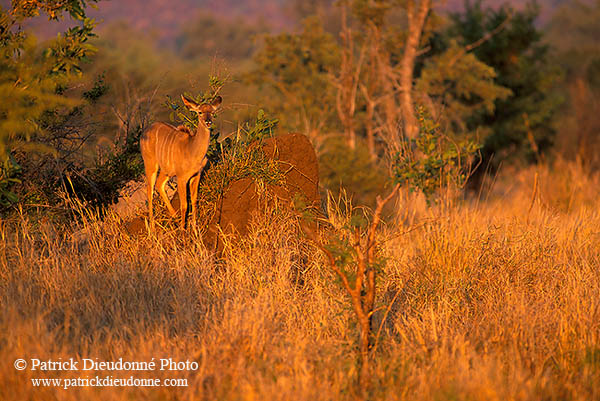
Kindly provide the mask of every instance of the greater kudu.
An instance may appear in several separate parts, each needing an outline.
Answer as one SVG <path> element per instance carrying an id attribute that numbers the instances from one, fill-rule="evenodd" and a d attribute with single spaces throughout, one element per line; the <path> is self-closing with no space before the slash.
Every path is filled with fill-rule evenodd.
<path id="1" fill-rule="evenodd" d="M 198 185 L 201 173 L 207 162 L 206 154 L 209 146 L 213 113 L 221 103 L 222 99 L 219 95 L 209 104 L 199 104 L 182 96 L 182 100 L 187 107 L 198 114 L 198 120 L 197 131 L 193 133 L 180 127 L 176 128 L 168 124 L 160 122 L 155 123 L 147 130 L 143 134 L 140 140 L 140 148 L 144 163 L 147 182 L 147 189 L 150 225 L 153 226 L 153 191 L 155 184 L 171 215 L 175 216 L 176 212 L 171 203 L 165 191 L 165 186 L 169 178 L 173 176 L 177 177 L 181 216 L 181 227 L 186 228 L 188 206 L 187 189 L 188 182 L 190 187 L 192 210 L 192 216 L 195 220 Z"/>

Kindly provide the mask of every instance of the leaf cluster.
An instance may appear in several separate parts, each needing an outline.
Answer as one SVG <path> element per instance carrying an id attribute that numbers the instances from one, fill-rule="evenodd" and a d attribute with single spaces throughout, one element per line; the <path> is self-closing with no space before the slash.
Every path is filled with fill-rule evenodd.
<path id="1" fill-rule="evenodd" d="M 81 73 L 80 64 L 88 60 L 95 49 L 86 42 L 93 34 L 95 22 L 85 16 L 85 6 L 96 1 L 78 0 L 61 1 L 39 0 L 13 1 L 10 8 L 0 7 L 0 96 L 2 100 L 0 107 L 0 177 L 11 177 L 14 171 L 9 161 L 13 152 L 56 152 L 46 143 L 34 140 L 42 138 L 44 116 L 74 107 L 79 101 L 63 96 L 64 90 L 72 75 Z M 45 50 L 37 45 L 34 39 L 21 29 L 22 24 L 28 19 L 39 15 L 44 12 L 50 20 L 60 20 L 66 13 L 81 25 L 69 29 L 64 35 L 60 35 Z M 4 178 L 2 192 L 11 200 L 9 188 L 15 181 Z"/>
<path id="2" fill-rule="evenodd" d="M 443 118 L 447 123 L 447 127 L 455 133 L 465 133 L 472 129 L 466 124 L 475 113 L 493 115 L 497 101 L 509 98 L 513 92 L 495 82 L 497 74 L 493 68 L 480 60 L 472 53 L 468 53 L 453 40 L 443 53 L 430 57 L 425 61 L 416 85 L 417 90 L 427 95 L 444 109 Z"/>
<path id="3" fill-rule="evenodd" d="M 2 167 L 0 169 L 0 205 L 2 208 L 9 206 L 18 201 L 18 195 L 12 191 L 12 186 L 21 182 L 18 176 L 21 170 L 21 166 L 11 157 L 4 160 Z"/>
<path id="4" fill-rule="evenodd" d="M 106 206 L 117 201 L 121 189 L 131 180 L 139 180 L 144 174 L 143 160 L 139 151 L 139 142 L 142 132 L 142 126 L 137 126 L 132 134 L 128 136 L 125 145 L 121 148 L 116 148 L 103 158 L 97 160 L 94 166 L 79 172 L 69 168 L 68 183 L 65 188 L 69 194 L 84 200 L 90 205 L 98 207 Z"/>
<path id="5" fill-rule="evenodd" d="M 77 26 L 69 28 L 63 35 L 59 34 L 57 38 L 45 52 L 45 56 L 53 60 L 53 64 L 51 69 L 51 73 L 56 74 L 69 74 L 73 73 L 78 74 L 82 74 L 81 65 L 84 62 L 89 62 L 91 56 L 96 52 L 96 48 L 92 45 L 87 43 L 89 39 L 96 36 L 93 31 L 96 24 L 93 19 L 85 18 L 82 21 L 82 26 Z"/>
<path id="6" fill-rule="evenodd" d="M 286 128 L 297 130 L 302 124 L 306 132 L 324 127 L 330 124 L 335 112 L 335 92 L 332 85 L 330 74 L 339 67 L 340 57 L 340 50 L 333 36 L 325 31 L 318 17 L 311 17 L 304 20 L 302 32 L 297 34 L 285 33 L 265 37 L 262 47 L 255 55 L 256 69 L 247 76 L 247 80 L 263 87 L 269 87 L 275 91 L 273 98 L 266 104 L 278 114 L 286 118 L 281 122 Z"/>
<path id="7" fill-rule="evenodd" d="M 418 136 L 413 139 L 404 138 L 401 149 L 396 155 L 393 168 L 396 182 L 407 186 L 411 191 L 418 190 L 423 192 L 426 196 L 430 200 L 437 191 L 451 186 L 462 187 L 469 175 L 470 161 L 480 148 L 478 144 L 467 139 L 455 141 L 441 132 L 438 124 L 432 119 L 423 106 L 417 106 L 416 111 L 420 128 Z"/>
<path id="8" fill-rule="evenodd" d="M 269 118 L 263 110 L 259 110 L 256 120 L 253 124 L 248 123 L 242 126 L 234 138 L 227 138 L 220 142 L 215 139 L 211 144 L 211 151 L 213 156 L 204 172 L 204 177 L 200 182 L 198 199 L 200 213 L 204 214 L 203 221 L 210 221 L 225 190 L 234 182 L 245 178 L 249 178 L 262 185 L 280 185 L 285 179 L 277 161 L 266 156 L 261 146 L 262 140 L 272 137 L 279 120 Z"/>

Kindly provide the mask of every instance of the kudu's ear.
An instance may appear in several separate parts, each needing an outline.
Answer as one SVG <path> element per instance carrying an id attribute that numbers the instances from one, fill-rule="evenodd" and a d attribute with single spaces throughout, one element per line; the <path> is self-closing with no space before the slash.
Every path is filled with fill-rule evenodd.
<path id="1" fill-rule="evenodd" d="M 192 110 L 193 110 L 197 109 L 199 105 L 194 101 L 186 98 L 184 95 L 181 95 L 181 98 L 185 106 Z"/>
<path id="2" fill-rule="evenodd" d="M 212 102 L 211 105 L 215 108 L 219 106 L 222 102 L 222 98 L 221 96 L 217 96 Z"/>

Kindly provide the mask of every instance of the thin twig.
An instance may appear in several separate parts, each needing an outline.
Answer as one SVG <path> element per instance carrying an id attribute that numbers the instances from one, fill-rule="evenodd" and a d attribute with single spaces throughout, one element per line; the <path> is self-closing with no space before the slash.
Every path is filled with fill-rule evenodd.
<path id="1" fill-rule="evenodd" d="M 510 11 L 507 18 L 495 28 L 487 33 L 479 39 L 472 43 L 467 45 L 451 60 L 449 64 L 452 65 L 462 56 L 480 46 L 491 39 L 494 36 L 503 30 L 506 26 L 512 19 L 513 15 Z"/>
<path id="2" fill-rule="evenodd" d="M 507 24 L 512 20 L 513 14 L 510 10 L 507 18 L 500 24 L 495 28 L 487 33 L 482 37 L 474 42 L 464 47 L 464 52 L 468 52 L 480 46 L 484 43 L 491 39 L 493 36 L 497 34 L 504 29 Z"/>
<path id="3" fill-rule="evenodd" d="M 534 183 L 531 200 L 530 199 L 530 204 L 528 209 L 527 218 L 527 225 L 529 225 L 530 215 L 532 209 L 534 205 L 538 189 L 538 172 L 536 172 L 535 175 L 534 179 Z"/>
<path id="4" fill-rule="evenodd" d="M 400 288 L 396 293 L 392 299 L 392 300 L 388 305 L 385 312 L 376 335 L 375 338 L 375 344 L 372 350 L 372 353 L 375 354 L 379 344 L 379 340 L 382 329 L 384 324 L 391 309 L 397 298 L 402 290 L 402 288 Z"/>
<path id="5" fill-rule="evenodd" d="M 309 239 L 320 249 L 321 249 L 328 259 L 331 267 L 334 271 L 340 278 L 345 288 L 351 296 L 354 292 L 346 276 L 339 268 L 336 263 L 335 258 L 329 250 L 323 246 L 321 242 L 315 233 L 305 224 L 301 223 L 302 230 Z"/>

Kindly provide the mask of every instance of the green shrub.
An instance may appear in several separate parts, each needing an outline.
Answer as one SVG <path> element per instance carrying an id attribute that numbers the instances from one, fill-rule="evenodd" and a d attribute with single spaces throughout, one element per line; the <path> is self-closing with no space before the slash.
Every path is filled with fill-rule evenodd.
<path id="1" fill-rule="evenodd" d="M 423 106 L 417 106 L 416 110 L 418 117 L 420 129 L 417 137 L 413 139 L 403 138 L 401 149 L 396 155 L 394 162 L 394 177 L 397 182 L 413 191 L 418 190 L 423 192 L 429 201 L 442 189 L 453 187 L 462 188 L 471 171 L 470 161 L 481 146 L 467 139 L 455 141 L 441 132 L 438 124 L 434 122 Z"/>
<path id="2" fill-rule="evenodd" d="M 213 158 L 204 173 L 204 178 L 200 181 L 198 201 L 200 213 L 204 214 L 203 221 L 210 221 L 225 190 L 235 181 L 246 178 L 251 178 L 256 181 L 268 184 L 280 184 L 284 178 L 277 161 L 265 155 L 260 144 L 264 139 L 272 137 L 279 120 L 267 118 L 263 110 L 259 110 L 256 121 L 252 124 L 247 123 L 239 131 L 235 138 L 227 138 L 221 143 L 214 141 L 217 148 L 212 149 Z"/>
<path id="3" fill-rule="evenodd" d="M 144 172 L 143 162 L 139 148 L 139 140 L 144 128 L 137 126 L 128 137 L 124 147 L 111 153 L 106 157 L 97 161 L 96 165 L 79 173 L 72 170 L 68 174 L 67 192 L 87 202 L 91 205 L 101 207 L 106 206 L 118 200 L 119 192 L 128 181 L 142 179 Z"/>
<path id="4" fill-rule="evenodd" d="M 342 187 L 346 192 L 353 200 L 353 204 L 374 206 L 376 196 L 384 192 L 384 188 L 389 179 L 389 175 L 385 169 L 372 162 L 367 148 L 359 142 L 354 150 L 347 146 L 344 138 L 340 136 L 327 140 L 324 146 L 324 151 L 319 158 L 319 166 L 320 180 L 323 186 L 337 196 Z"/>
<path id="5" fill-rule="evenodd" d="M 0 207 L 4 208 L 8 207 L 17 202 L 19 198 L 13 191 L 13 185 L 22 182 L 17 178 L 21 170 L 21 166 L 11 157 L 5 159 L 0 168 Z"/>

